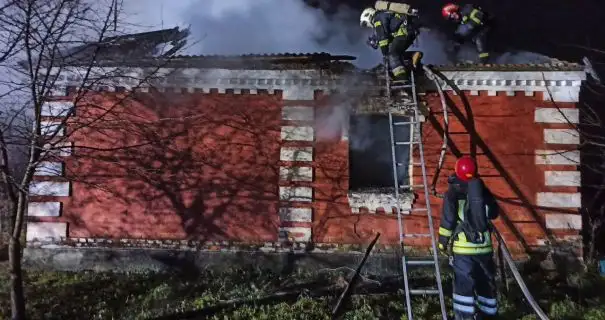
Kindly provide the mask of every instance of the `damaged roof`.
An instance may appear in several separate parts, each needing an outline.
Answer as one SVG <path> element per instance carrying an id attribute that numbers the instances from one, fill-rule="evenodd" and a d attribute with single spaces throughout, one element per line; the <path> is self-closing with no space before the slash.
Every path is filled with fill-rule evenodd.
<path id="1" fill-rule="evenodd" d="M 72 49 L 69 57 L 64 58 L 62 64 L 71 66 L 88 65 L 93 59 L 97 65 L 120 67 L 157 67 L 192 68 L 256 69 L 283 70 L 317 69 L 337 73 L 349 71 L 360 71 L 351 62 L 357 58 L 349 55 L 334 55 L 325 52 L 307 53 L 250 54 L 236 55 L 172 55 L 186 45 L 189 29 L 172 28 L 148 32 L 129 34 L 115 37 L 107 38 L 100 42 L 86 44 Z M 574 63 L 565 62 L 553 59 L 550 63 L 541 64 L 472 64 L 438 65 L 433 67 L 442 71 L 575 71 L 584 70 L 584 66 Z M 380 69 L 380 65 L 370 70 L 362 70 L 372 73 Z"/>

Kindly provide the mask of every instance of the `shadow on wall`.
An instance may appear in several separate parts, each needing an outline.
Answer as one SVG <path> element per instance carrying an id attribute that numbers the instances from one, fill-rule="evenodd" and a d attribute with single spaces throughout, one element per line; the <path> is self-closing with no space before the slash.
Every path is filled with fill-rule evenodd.
<path id="1" fill-rule="evenodd" d="M 510 109 L 500 110 L 493 106 L 500 105 L 492 100 L 490 114 L 478 114 L 476 110 L 486 110 L 472 107 L 467 97 L 459 90 L 457 97 L 447 97 L 446 101 L 451 112 L 450 121 L 460 123 L 465 132 L 450 132 L 448 149 L 454 156 L 452 161 L 464 154 L 476 155 L 482 176 L 500 203 L 502 210 L 500 221 L 504 223 L 505 228 L 500 230 L 508 239 L 512 238 L 521 244 L 525 252 L 533 252 L 537 244 L 535 238 L 545 237 L 553 248 L 559 247 L 554 234 L 545 227 L 543 212 L 574 213 L 573 210 L 556 209 L 539 207 L 533 204 L 533 193 L 536 187 L 528 186 L 534 179 L 530 181 L 531 177 L 523 177 L 529 172 L 523 171 L 533 166 L 533 147 L 526 155 L 521 142 L 511 137 L 522 137 L 529 140 L 528 135 L 512 130 L 507 131 L 508 141 L 499 133 L 492 128 L 506 125 L 512 115 L 516 117 L 517 127 L 533 127 L 533 116 L 528 116 L 520 103 L 514 113 Z M 435 114 L 431 114 L 429 120 L 439 137 L 443 134 L 443 127 L 441 121 Z M 528 103 L 528 113 L 533 114 L 533 103 Z M 467 135 L 469 139 L 459 139 L 461 134 Z M 456 88 L 455 84 L 449 81 L 448 85 Z M 508 106 L 508 102 L 502 101 L 503 106 Z M 499 193 L 507 194 L 507 196 L 498 196 Z M 479 98 L 474 102 L 480 105 Z M 479 124 L 476 118 L 482 118 Z M 503 100 L 507 97 L 497 97 Z M 484 174 L 487 170 L 491 174 Z"/>
<path id="2" fill-rule="evenodd" d="M 78 147 L 67 165 L 69 178 L 74 181 L 73 196 L 65 208 L 70 224 L 70 237 L 87 237 L 213 240 L 240 240 L 274 241 L 277 236 L 277 193 L 280 128 L 280 106 L 277 97 L 268 95 L 252 96 L 217 95 L 154 93 L 137 93 L 117 105 L 109 95 L 93 97 L 90 104 L 79 107 L 72 126 L 86 126 L 73 137 Z"/>

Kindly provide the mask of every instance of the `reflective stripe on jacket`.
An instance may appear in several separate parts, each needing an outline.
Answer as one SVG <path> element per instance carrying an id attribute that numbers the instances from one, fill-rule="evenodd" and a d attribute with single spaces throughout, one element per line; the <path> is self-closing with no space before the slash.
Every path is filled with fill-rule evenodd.
<path id="1" fill-rule="evenodd" d="M 493 252 L 492 241 L 491 236 L 491 232 L 487 231 L 483 234 L 485 241 L 479 244 L 470 242 L 467 241 L 466 236 L 464 232 L 458 232 L 454 236 L 453 248 L 452 249 L 454 253 L 468 255 L 489 253 Z M 464 208 L 467 200 L 458 200 L 458 217 L 459 221 L 464 221 Z M 489 206 L 486 205 L 486 212 L 489 212 Z"/>
<path id="2" fill-rule="evenodd" d="M 465 234 L 459 228 L 460 222 L 464 221 L 464 210 L 466 202 L 467 183 L 458 179 L 454 174 L 448 178 L 449 189 L 444 196 L 439 233 L 439 249 L 445 250 L 450 240 L 453 240 L 453 253 L 458 254 L 470 255 L 479 254 L 485 254 L 493 252 L 491 234 L 488 230 L 483 234 L 485 241 L 478 244 L 467 241 Z M 494 197 L 488 189 L 483 186 L 483 195 L 486 207 L 486 214 L 488 219 L 492 220 L 498 217 L 499 213 L 499 209 Z"/>

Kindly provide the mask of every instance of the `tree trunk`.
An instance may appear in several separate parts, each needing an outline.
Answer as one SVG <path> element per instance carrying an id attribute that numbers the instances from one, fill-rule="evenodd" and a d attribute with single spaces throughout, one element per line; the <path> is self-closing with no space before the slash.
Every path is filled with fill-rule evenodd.
<path id="1" fill-rule="evenodd" d="M 12 320 L 26 320 L 25 311 L 25 300 L 23 286 L 21 258 L 21 245 L 20 238 L 10 237 L 9 248 L 10 281 L 11 291 L 11 300 Z"/>

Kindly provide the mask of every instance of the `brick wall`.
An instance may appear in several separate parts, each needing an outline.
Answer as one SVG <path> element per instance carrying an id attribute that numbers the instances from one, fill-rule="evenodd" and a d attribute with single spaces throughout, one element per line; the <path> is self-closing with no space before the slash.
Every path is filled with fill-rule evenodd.
<path id="1" fill-rule="evenodd" d="M 363 200 L 348 190 L 349 168 L 346 122 L 331 127 L 322 122 L 335 106 L 330 91 L 335 85 L 317 73 L 230 71 L 221 70 L 217 81 L 244 74 L 253 85 L 246 88 L 191 88 L 159 93 L 136 93 L 132 102 L 116 104 L 119 95 L 112 93 L 97 95 L 76 107 L 76 116 L 66 128 L 67 132 L 111 109 L 107 119 L 71 135 L 37 171 L 28 212 L 27 238 L 30 243 L 71 241 L 82 242 L 117 239 L 224 241 L 251 243 L 276 243 L 357 244 L 366 243 L 379 231 L 383 245 L 393 245 L 399 242 L 397 219 L 392 210 L 397 201 L 390 194 L 377 194 Z M 555 80 L 535 80 L 535 73 L 451 72 L 447 75 L 463 89 L 472 114 L 472 124 L 467 120 L 469 113 L 461 98 L 450 93 L 450 146 L 438 190 L 443 192 L 456 155 L 476 152 L 481 175 L 500 200 L 506 214 L 496 223 L 510 248 L 519 254 L 554 241 L 577 241 L 581 222 L 578 211 L 580 201 L 577 145 L 579 141 L 570 128 L 578 121 L 575 90 L 578 74 L 547 75 Z M 433 92 L 424 96 L 432 112 L 423 128 L 429 179 L 434 173 L 440 148 L 443 122 L 439 100 Z M 410 214 L 411 203 L 403 203 L 405 234 L 427 234 L 426 213 Z M 61 116 L 50 113 L 71 108 L 74 103 L 64 102 L 47 103 L 49 114 L 42 126 L 52 126 Z M 404 242 L 408 245 L 427 247 L 430 239 L 410 237 Z M 440 201 L 431 197 L 435 223 L 439 222 Z M 422 192 L 416 195 L 415 207 L 423 206 L 424 198 Z M 414 184 L 418 184 L 419 167 L 412 168 Z M 471 140 L 470 127 L 476 128 L 476 136 Z M 543 94 L 548 86 L 550 95 Z"/>
<path id="2" fill-rule="evenodd" d="M 453 166 L 457 156 L 475 154 L 479 167 L 479 173 L 498 199 L 504 214 L 495 223 L 511 250 L 519 255 L 550 244 L 556 245 L 560 242 L 575 241 L 575 246 L 580 244 L 579 235 L 582 225 L 579 213 L 580 197 L 579 153 L 575 150 L 579 142 L 576 133 L 567 122 L 578 123 L 578 110 L 574 103 L 545 101 L 542 93 L 528 94 L 521 92 L 510 94 L 503 92 L 491 95 L 484 91 L 472 92 L 466 90 L 465 95 L 471 107 L 472 115 L 469 121 L 469 114 L 459 96 L 449 95 L 449 120 L 450 144 L 438 190 L 443 193 L 447 188 L 445 177 L 453 173 Z M 436 164 L 439 155 L 442 130 L 444 122 L 438 98 L 430 94 L 427 98 L 433 110 L 430 126 L 426 125 L 423 133 L 426 144 L 426 156 L 429 164 Z M 433 208 L 439 210 L 441 202 L 433 201 Z M 424 198 L 421 194 L 416 204 L 423 205 Z M 434 167 L 429 167 L 430 177 L 435 171 Z M 476 131 L 473 138 L 470 133 L 472 126 Z M 576 246 L 575 253 L 582 255 Z M 567 114 L 567 121 L 561 117 Z M 417 175 L 416 182 L 422 178 Z"/>

